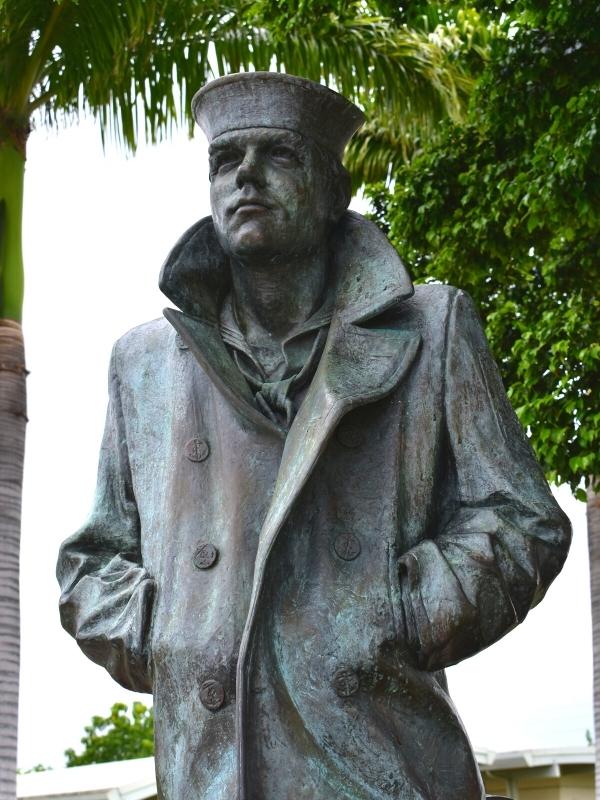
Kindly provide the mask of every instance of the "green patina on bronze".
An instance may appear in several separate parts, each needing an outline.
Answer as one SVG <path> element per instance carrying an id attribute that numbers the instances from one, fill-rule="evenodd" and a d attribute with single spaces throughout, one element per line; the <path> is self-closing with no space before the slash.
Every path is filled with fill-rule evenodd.
<path id="1" fill-rule="evenodd" d="M 205 87 L 194 99 L 194 109 L 209 137 L 212 216 L 193 225 L 176 244 L 162 269 L 160 287 L 177 308 L 123 336 L 115 345 L 110 368 L 110 401 L 94 510 L 84 527 L 64 543 L 59 558 L 62 621 L 88 655 L 127 688 L 154 693 L 159 797 L 175 800 L 481 800 L 485 793 L 471 746 L 447 692 L 443 669 L 484 649 L 522 621 L 560 570 L 568 551 L 570 525 L 554 500 L 507 399 L 472 303 L 461 290 L 439 285 L 414 287 L 398 255 L 374 224 L 347 210 L 349 181 L 338 159 L 363 115 L 342 97 L 307 81 L 279 74 L 259 73 L 227 77 Z M 306 365 L 306 380 L 293 381 Z"/>

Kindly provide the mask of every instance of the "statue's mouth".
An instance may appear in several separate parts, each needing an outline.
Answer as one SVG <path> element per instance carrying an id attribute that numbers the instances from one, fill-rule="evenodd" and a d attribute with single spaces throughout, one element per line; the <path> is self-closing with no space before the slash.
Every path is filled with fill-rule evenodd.
<path id="1" fill-rule="evenodd" d="M 237 205 L 234 210 L 234 213 L 245 213 L 264 212 L 269 210 L 269 207 L 263 204 L 255 202 L 245 202 Z"/>
<path id="2" fill-rule="evenodd" d="M 267 203 L 256 197 L 243 197 L 233 204 L 230 211 L 231 215 L 238 213 L 246 214 L 255 213 L 263 213 L 266 211 L 270 210 L 271 206 Z"/>

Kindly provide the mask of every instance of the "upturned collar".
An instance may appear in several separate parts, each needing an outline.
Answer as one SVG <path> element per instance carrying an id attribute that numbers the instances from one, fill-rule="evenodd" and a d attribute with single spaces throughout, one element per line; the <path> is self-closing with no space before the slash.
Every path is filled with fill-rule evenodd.
<path id="1" fill-rule="evenodd" d="M 336 227 L 332 239 L 333 271 L 335 286 L 334 317 L 342 323 L 359 323 L 377 316 L 413 294 L 414 290 L 409 274 L 394 248 L 376 225 L 355 212 L 347 210 Z M 176 243 L 163 265 L 159 280 L 160 290 L 184 313 L 212 324 L 217 324 L 221 304 L 230 287 L 230 274 L 228 258 L 219 244 L 211 217 L 205 217 L 189 228 Z"/>

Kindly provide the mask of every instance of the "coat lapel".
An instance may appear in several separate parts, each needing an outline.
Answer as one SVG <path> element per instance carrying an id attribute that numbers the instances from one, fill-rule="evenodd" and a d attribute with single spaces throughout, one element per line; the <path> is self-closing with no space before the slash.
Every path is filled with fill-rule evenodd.
<path id="1" fill-rule="evenodd" d="M 351 409 L 377 400 L 389 394 L 398 384 L 412 363 L 420 344 L 420 336 L 417 332 L 405 330 L 398 323 L 384 328 L 373 326 L 376 319 L 413 294 L 412 283 L 397 253 L 377 227 L 358 215 L 348 212 L 339 228 L 335 244 L 337 289 L 334 314 L 327 343 L 317 371 L 300 409 L 288 434 L 270 507 L 262 529 L 255 568 L 254 596 L 259 592 L 266 560 L 278 533 L 311 473 L 331 434 L 345 413 Z"/>
<path id="2" fill-rule="evenodd" d="M 332 330 L 317 372 L 288 434 L 271 503 L 261 531 L 255 567 L 251 614 L 262 583 L 266 562 L 275 540 L 294 504 L 310 476 L 331 435 L 344 415 L 353 408 L 379 400 L 393 391 L 410 367 L 420 346 L 419 333 L 399 330 L 377 331 L 339 322 Z"/>
<path id="3" fill-rule="evenodd" d="M 254 426 L 261 428 L 281 438 L 285 438 L 285 431 L 262 414 L 256 406 L 249 386 L 227 350 L 216 325 L 171 309 L 164 309 L 164 315 L 173 326 L 219 391 L 233 406 L 243 418 Z"/>

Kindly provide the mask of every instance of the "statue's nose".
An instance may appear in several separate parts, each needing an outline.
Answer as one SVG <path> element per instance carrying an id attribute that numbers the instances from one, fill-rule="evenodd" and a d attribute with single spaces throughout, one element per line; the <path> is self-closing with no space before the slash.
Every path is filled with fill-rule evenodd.
<path id="1" fill-rule="evenodd" d="M 265 184 L 264 172 L 260 158 L 256 152 L 248 151 L 239 165 L 237 169 L 236 178 L 236 184 L 240 189 L 245 185 L 249 183 L 262 188 Z"/>

